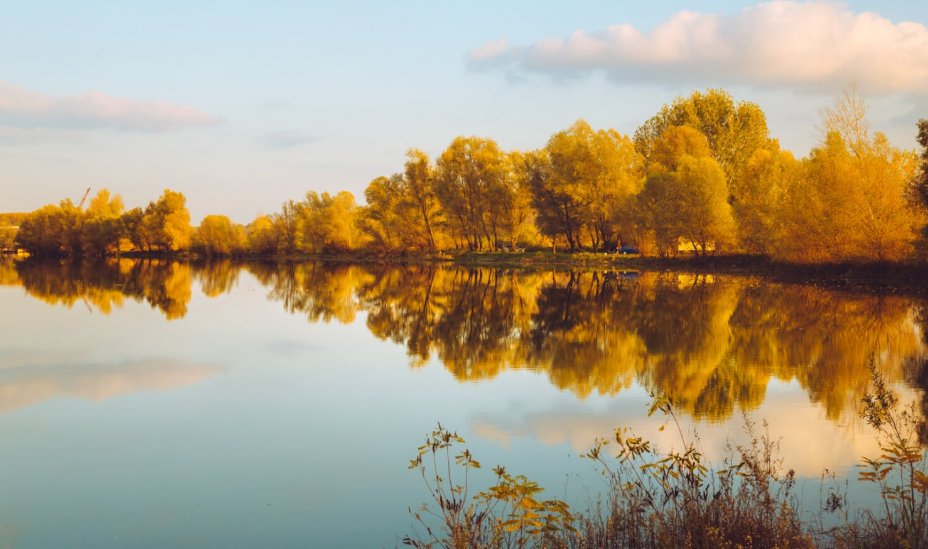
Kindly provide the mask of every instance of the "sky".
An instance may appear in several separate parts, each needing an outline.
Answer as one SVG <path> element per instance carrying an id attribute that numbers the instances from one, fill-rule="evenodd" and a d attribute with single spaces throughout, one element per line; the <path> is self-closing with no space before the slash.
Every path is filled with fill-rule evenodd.
<path id="1" fill-rule="evenodd" d="M 144 206 L 168 188 L 185 193 L 194 225 L 209 214 L 223 214 L 242 224 L 279 210 L 284 200 L 301 200 L 307 191 L 350 191 L 362 205 L 364 189 L 373 178 L 402 171 L 407 149 L 419 148 L 435 158 L 459 135 L 493 138 L 505 151 L 542 148 L 550 137 L 582 117 L 595 128 L 612 128 L 629 135 L 663 105 L 694 90 L 721 86 L 739 101 L 756 102 L 766 113 L 772 136 L 798 157 L 807 156 L 820 137 L 816 129 L 820 110 L 852 82 L 869 99 L 872 129 L 885 133 L 894 145 L 914 150 L 917 119 L 928 118 L 928 1 L 914 0 L 832 2 L 656 1 L 396 1 L 284 2 L 162 0 L 158 2 L 0 0 L 0 212 L 27 212 L 68 198 L 78 203 L 87 188 L 121 194 L 127 207 Z"/>

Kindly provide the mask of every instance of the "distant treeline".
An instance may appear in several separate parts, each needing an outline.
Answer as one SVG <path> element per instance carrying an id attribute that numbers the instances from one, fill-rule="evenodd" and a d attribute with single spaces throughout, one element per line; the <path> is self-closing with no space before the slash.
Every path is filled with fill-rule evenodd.
<path id="1" fill-rule="evenodd" d="M 821 115 L 821 141 L 805 158 L 797 159 L 770 136 L 764 112 L 753 102 L 737 102 L 724 90 L 712 89 L 678 98 L 649 119 L 630 138 L 612 130 L 595 130 L 582 120 L 550 137 L 544 149 L 503 152 L 491 138 L 457 137 L 434 163 L 422 150 L 410 149 L 402 172 L 375 178 L 364 191 L 366 205 L 360 207 L 351 193 L 307 193 L 303 201 L 287 200 L 278 212 L 242 226 L 221 215 L 209 215 L 192 228 L 183 194 L 169 190 L 146 207 L 125 211 L 120 197 L 101 190 L 84 210 L 67 201 L 22 216 L 15 245 L 32 253 L 48 255 L 106 255 L 130 251 L 167 253 L 185 251 L 207 256 L 366 252 L 386 255 L 454 250 L 491 250 L 535 246 L 570 250 L 613 251 L 624 244 L 636 247 L 643 255 L 674 256 L 682 250 L 697 254 L 748 253 L 796 263 L 927 261 L 928 249 L 928 120 L 917 124 L 921 154 L 894 147 L 882 133 L 870 131 L 864 99 L 850 87 Z"/>

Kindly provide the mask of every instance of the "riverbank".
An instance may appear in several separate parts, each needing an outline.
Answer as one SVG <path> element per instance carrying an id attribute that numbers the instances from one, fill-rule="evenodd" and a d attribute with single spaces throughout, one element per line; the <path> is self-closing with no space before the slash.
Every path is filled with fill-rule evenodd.
<path id="1" fill-rule="evenodd" d="M 753 255 L 726 255 L 702 257 L 687 255 L 670 258 L 644 257 L 640 256 L 582 252 L 577 253 L 542 251 L 523 252 L 467 252 L 455 255 L 447 254 L 424 254 L 401 256 L 376 256 L 355 254 L 298 256 L 292 259 L 333 261 L 405 263 L 428 263 L 441 262 L 473 267 L 623 271 L 660 271 L 747 276 L 762 276 L 785 282 L 817 283 L 826 285 L 872 287 L 884 289 L 928 292 L 928 265 L 890 263 L 801 265 L 773 261 L 766 257 Z"/>
<path id="2" fill-rule="evenodd" d="M 527 253 L 468 253 L 457 256 L 452 260 L 457 264 L 484 266 L 599 269 L 619 270 L 676 271 L 704 274 L 726 274 L 746 276 L 761 275 L 788 281 L 809 281 L 842 285 L 859 285 L 928 290 L 928 265 L 915 265 L 891 263 L 803 265 L 771 261 L 766 257 L 750 255 L 728 255 L 701 257 L 687 256 L 668 258 L 642 257 L 638 255 L 616 255 L 612 254 L 531 252 Z"/>
<path id="3" fill-rule="evenodd" d="M 921 293 L 928 292 L 928 264 L 874 263 L 856 263 L 808 265 L 778 262 L 756 255 L 723 255 L 703 257 L 684 255 L 673 258 L 663 258 L 587 252 L 555 252 L 545 251 L 512 252 L 414 253 L 399 255 L 358 252 L 331 254 L 298 253 L 294 254 L 223 256 L 215 259 L 231 259 L 235 261 L 309 261 L 399 264 L 453 264 L 471 267 L 539 269 L 564 269 L 586 271 L 658 271 L 747 276 L 764 276 L 781 282 L 812 283 L 841 287 L 857 287 Z M 166 254 L 159 252 L 126 252 L 118 257 L 137 259 L 169 259 L 190 261 L 214 259 L 186 252 Z"/>

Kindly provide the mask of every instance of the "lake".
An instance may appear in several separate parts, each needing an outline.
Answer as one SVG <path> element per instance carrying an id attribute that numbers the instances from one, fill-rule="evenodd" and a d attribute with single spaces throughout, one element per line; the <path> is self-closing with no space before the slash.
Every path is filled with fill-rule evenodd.
<path id="1" fill-rule="evenodd" d="M 660 417 L 646 415 L 651 393 L 671 397 L 684 430 L 697 433 L 707 459 L 721 464 L 727 443 L 744 443 L 744 417 L 767 422 L 787 467 L 795 469 L 803 486 L 803 509 L 819 507 L 823 470 L 854 479 L 861 456 L 878 456 L 878 445 L 856 411 L 869 386 L 871 363 L 885 373 L 902 396 L 926 410 L 928 302 L 886 290 L 775 282 L 765 278 L 646 272 L 586 272 L 467 268 L 454 266 L 312 263 L 193 263 L 123 259 L 89 264 L 4 259 L 0 270 L 0 548 L 77 547 L 393 547 L 414 530 L 407 510 L 429 500 L 420 476 L 406 468 L 426 434 L 439 423 L 458 432 L 484 468 L 469 481 L 485 489 L 496 463 L 538 482 L 547 492 L 582 510 L 602 491 L 603 481 L 584 453 L 597 439 L 624 425 L 665 449 L 679 443 Z M 851 481 L 851 493 L 865 503 L 872 495 Z"/>

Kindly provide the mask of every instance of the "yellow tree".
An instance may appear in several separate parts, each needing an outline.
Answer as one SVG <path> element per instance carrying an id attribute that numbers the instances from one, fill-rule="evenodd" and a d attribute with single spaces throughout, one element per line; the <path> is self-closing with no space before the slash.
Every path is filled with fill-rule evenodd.
<path id="1" fill-rule="evenodd" d="M 20 225 L 15 237 L 15 246 L 26 250 L 33 254 L 40 255 L 56 255 L 60 253 L 63 240 L 63 234 L 61 221 L 62 212 L 60 207 L 50 204 L 27 214 Z"/>
<path id="2" fill-rule="evenodd" d="M 405 175 L 401 187 L 402 196 L 400 206 L 404 210 L 409 210 L 408 219 L 415 229 L 414 233 L 419 234 L 428 249 L 433 251 L 437 249 L 436 234 L 437 228 L 441 221 L 440 216 L 440 205 L 434 189 L 435 177 L 435 171 L 427 154 L 417 149 L 409 149 L 406 154 Z"/>
<path id="3" fill-rule="evenodd" d="M 301 225 L 303 216 L 302 209 L 302 205 L 291 199 L 282 204 L 281 211 L 272 215 L 271 219 L 277 238 L 278 243 L 285 253 L 291 254 L 296 251 L 302 236 L 301 229 Z"/>
<path id="4" fill-rule="evenodd" d="M 243 226 L 232 223 L 228 217 L 223 215 L 209 215 L 202 220 L 199 226 L 193 230 L 191 249 L 196 252 L 208 256 L 218 256 L 239 255 L 243 253 L 245 248 L 245 231 Z"/>
<path id="5" fill-rule="evenodd" d="M 515 250 L 519 241 L 526 238 L 532 238 L 536 231 L 534 224 L 535 216 L 531 201 L 531 179 L 534 173 L 533 167 L 538 161 L 537 157 L 538 152 L 527 152 L 513 151 L 507 154 L 507 187 L 510 197 L 504 204 L 505 214 L 504 226 L 509 235 L 510 250 Z"/>
<path id="6" fill-rule="evenodd" d="M 733 213 L 737 225 L 740 245 L 746 252 L 765 255 L 773 255 L 779 238 L 778 233 L 781 224 L 780 215 L 780 205 L 784 199 L 784 193 L 794 187 L 794 183 L 799 174 L 800 164 L 789 151 L 781 150 L 775 140 L 770 146 L 756 150 L 752 156 L 742 167 L 742 172 L 736 180 L 736 185 L 731 188 L 733 198 Z"/>
<path id="7" fill-rule="evenodd" d="M 170 252 L 184 250 L 189 247 L 191 230 L 189 211 L 186 207 L 186 197 L 181 193 L 166 189 L 156 202 L 151 202 L 137 220 L 135 212 L 129 212 L 130 216 L 128 223 L 135 233 L 134 240 L 144 244 L 149 251 L 154 248 Z"/>
<path id="8" fill-rule="evenodd" d="M 728 192 L 724 173 L 712 157 L 698 157 L 685 155 L 680 158 L 679 166 L 675 173 L 682 187 L 680 214 L 682 235 L 687 238 L 697 252 L 705 256 L 707 252 L 729 247 L 734 238 L 734 222 L 728 200 Z"/>
<path id="9" fill-rule="evenodd" d="M 111 197 L 108 189 L 101 189 L 91 200 L 89 206 L 85 212 L 81 233 L 82 250 L 85 255 L 92 255 L 101 256 L 109 252 L 118 251 L 123 232 L 122 216 L 124 212 L 124 206 L 121 196 L 117 194 Z"/>
<path id="10" fill-rule="evenodd" d="M 843 140 L 837 133 L 830 133 L 823 144 L 813 149 L 809 157 L 803 161 L 802 172 L 784 192 L 779 216 L 781 225 L 780 240 L 774 248 L 774 257 L 792 262 L 811 263 L 821 263 L 851 260 L 858 250 L 853 238 L 854 212 L 853 204 L 857 202 L 854 176 L 851 172 L 849 153 Z"/>
<path id="11" fill-rule="evenodd" d="M 652 241 L 659 257 L 676 256 L 679 239 L 683 231 L 681 221 L 678 211 L 682 204 L 684 191 L 681 181 L 672 173 L 654 172 L 646 179 L 643 189 L 636 198 L 637 234 L 639 249 L 643 246 L 645 251 L 650 250 Z"/>
<path id="12" fill-rule="evenodd" d="M 246 248 L 249 252 L 258 254 L 267 255 L 276 253 L 279 243 L 278 235 L 274 228 L 273 220 L 270 217 L 262 215 L 253 220 L 245 229 L 246 233 Z"/>
<path id="13" fill-rule="evenodd" d="M 858 206 L 859 211 L 861 247 L 869 251 L 869 259 L 880 261 L 899 261 L 905 259 L 912 251 L 921 219 L 915 206 L 905 198 L 909 185 L 917 170 L 917 158 L 914 152 L 902 150 L 892 146 L 884 134 L 877 132 L 864 153 L 857 167 L 861 184 Z"/>
<path id="14" fill-rule="evenodd" d="M 442 154 L 437 161 L 437 175 L 434 188 L 446 217 L 446 222 L 458 240 L 464 242 L 471 250 L 483 249 L 485 244 L 491 247 L 498 245 L 500 228 L 504 215 L 503 208 L 499 201 L 501 187 L 505 185 L 506 168 L 503 154 L 494 140 L 473 137 L 457 137 Z"/>
<path id="15" fill-rule="evenodd" d="M 703 254 L 730 244 L 734 237 L 734 226 L 725 175 L 715 160 L 710 156 L 707 140 L 699 131 L 687 126 L 672 126 L 652 144 L 650 174 L 638 199 L 642 223 L 651 232 L 660 255 L 675 255 L 679 238 L 687 238 L 697 253 Z"/>
<path id="16" fill-rule="evenodd" d="M 782 259 L 810 263 L 858 261 L 900 261 L 913 251 L 921 217 L 912 199 L 911 183 L 917 171 L 917 159 L 914 152 L 901 150 L 891 145 L 882 133 L 869 134 L 870 125 L 866 118 L 866 101 L 851 87 L 837 97 L 833 106 L 822 111 L 822 129 L 827 132 L 821 145 L 815 148 L 804 164 L 803 175 L 784 195 L 782 210 L 783 240 L 776 253 Z"/>
<path id="17" fill-rule="evenodd" d="M 631 223 L 628 214 L 628 201 L 641 190 L 644 182 L 643 171 L 643 157 L 636 152 L 634 145 L 630 138 L 610 129 L 597 131 L 593 141 L 596 166 L 596 177 L 589 188 L 591 224 L 598 234 L 597 240 L 607 248 L 615 248 L 618 244 L 618 232 Z"/>
<path id="18" fill-rule="evenodd" d="M 590 208 L 591 187 L 597 176 L 594 145 L 595 133 L 586 121 L 578 120 L 570 128 L 552 135 L 545 148 L 546 154 L 547 164 L 535 166 L 535 176 L 531 180 L 532 203 L 536 210 L 538 224 L 542 233 L 554 240 L 563 234 L 571 251 L 581 246 L 582 233 L 591 217 Z"/>
<path id="19" fill-rule="evenodd" d="M 651 161 L 651 150 L 654 144 L 668 128 L 675 126 L 688 126 L 705 135 L 710 153 L 724 171 L 729 185 L 737 177 L 741 167 L 757 149 L 766 146 L 769 136 L 765 113 L 755 103 L 744 101 L 736 103 L 729 93 L 721 89 L 708 89 L 704 92 L 695 91 L 688 97 L 677 97 L 671 105 L 664 105 L 660 111 L 637 130 L 634 137 L 636 146 L 649 165 Z"/>
<path id="20" fill-rule="evenodd" d="M 314 191 L 308 191 L 301 208 L 302 218 L 302 230 L 304 242 L 313 253 L 345 252 L 352 249 L 355 238 L 355 218 L 357 206 L 353 196 L 350 192 L 343 191 L 334 196 L 324 192 L 320 195 Z"/>
<path id="21" fill-rule="evenodd" d="M 401 198 L 402 176 L 395 173 L 392 177 L 380 176 L 370 182 L 364 192 L 367 205 L 359 209 L 357 219 L 358 230 L 369 239 L 372 246 L 382 251 L 392 252 L 401 251 L 407 248 L 407 241 L 401 236 L 400 221 L 398 214 Z"/>

